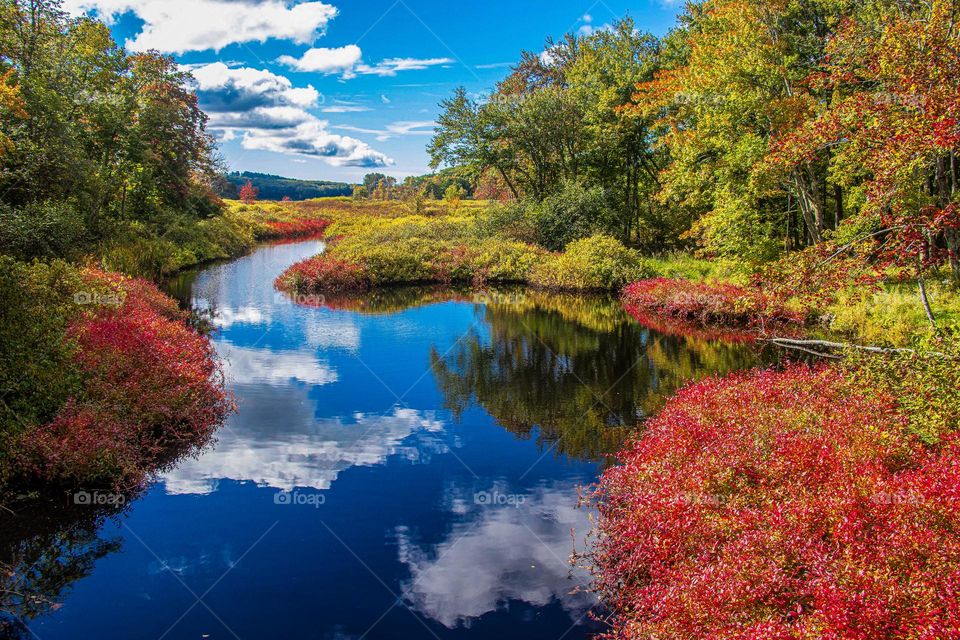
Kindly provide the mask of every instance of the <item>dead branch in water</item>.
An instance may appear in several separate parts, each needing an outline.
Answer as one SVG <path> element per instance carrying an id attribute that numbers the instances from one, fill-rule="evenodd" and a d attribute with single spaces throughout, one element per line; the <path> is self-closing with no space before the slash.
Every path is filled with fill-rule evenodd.
<path id="1" fill-rule="evenodd" d="M 843 356 L 816 350 L 817 348 L 829 350 L 854 350 L 877 354 L 895 354 L 916 355 L 916 351 L 912 349 L 900 348 L 890 348 L 866 345 L 858 345 L 850 343 L 843 343 L 820 340 L 801 340 L 785 338 L 769 338 L 764 340 L 780 347 L 799 350 L 822 357 L 841 360 Z M 945 354 L 938 352 L 928 354 L 934 356 L 945 357 Z"/>

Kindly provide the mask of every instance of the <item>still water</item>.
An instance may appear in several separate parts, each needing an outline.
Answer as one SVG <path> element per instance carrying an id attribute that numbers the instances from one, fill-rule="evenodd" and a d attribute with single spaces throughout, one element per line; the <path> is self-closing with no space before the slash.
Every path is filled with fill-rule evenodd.
<path id="1" fill-rule="evenodd" d="M 590 512 L 578 506 L 578 487 L 592 483 L 623 439 L 679 386 L 696 377 L 755 365 L 759 357 L 747 347 L 667 337 L 645 329 L 626 316 L 614 299 L 505 290 L 476 292 L 403 288 L 318 307 L 294 304 L 273 290 L 272 281 L 289 265 L 322 249 L 317 241 L 262 247 L 250 256 L 184 276 L 172 289 L 195 307 L 214 312 L 215 344 L 239 409 L 204 451 L 163 472 L 144 493 L 115 508 L 80 505 L 24 513 L 0 538 L 2 561 L 28 577 L 16 589 L 31 597 L 6 600 L 12 637 L 56 639 L 243 639 L 588 638 L 601 628 L 590 614 L 600 612 L 584 571 L 570 566 L 571 553 L 589 544 Z"/>

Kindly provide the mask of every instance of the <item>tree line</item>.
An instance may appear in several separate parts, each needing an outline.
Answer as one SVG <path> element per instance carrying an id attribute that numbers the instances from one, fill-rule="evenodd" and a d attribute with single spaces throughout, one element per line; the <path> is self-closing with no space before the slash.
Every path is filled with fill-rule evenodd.
<path id="1" fill-rule="evenodd" d="M 606 29 L 547 42 L 542 53 L 527 52 L 490 95 L 478 100 L 461 88 L 445 101 L 429 151 L 434 167 L 450 166 L 476 183 L 515 199 L 538 220 L 561 220 L 567 228 L 607 232 L 652 252 L 695 245 L 710 255 L 760 263 L 804 247 L 868 236 L 886 241 L 927 265 L 950 263 L 954 277 L 960 277 L 957 150 L 960 139 L 960 44 L 957 0 L 705 0 L 687 3 L 675 28 L 662 38 L 641 32 L 629 17 Z M 561 210 L 560 214 L 542 215 L 543 210 Z"/>

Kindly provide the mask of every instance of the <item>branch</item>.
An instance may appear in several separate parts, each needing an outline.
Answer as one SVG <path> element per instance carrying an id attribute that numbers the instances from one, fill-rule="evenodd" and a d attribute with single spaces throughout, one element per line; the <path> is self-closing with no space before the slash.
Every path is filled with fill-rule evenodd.
<path id="1" fill-rule="evenodd" d="M 801 350 L 825 357 L 839 358 L 843 357 L 811 350 L 816 347 L 834 350 L 854 350 L 877 354 L 888 354 L 917 355 L 916 351 L 912 349 L 900 348 L 888 348 L 875 346 L 833 342 L 822 340 L 800 340 L 785 338 L 770 338 L 765 341 L 781 347 Z M 946 357 L 946 353 L 934 352 L 928 355 Z"/>

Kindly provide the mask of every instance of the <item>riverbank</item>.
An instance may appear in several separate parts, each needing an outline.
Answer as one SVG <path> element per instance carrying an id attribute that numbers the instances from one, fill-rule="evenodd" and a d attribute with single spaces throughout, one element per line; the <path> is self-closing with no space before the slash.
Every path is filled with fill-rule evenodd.
<path id="1" fill-rule="evenodd" d="M 618 465 L 606 471 L 593 498 L 600 512 L 593 553 L 589 555 L 599 594 L 614 610 L 609 638 L 637 638 L 679 636 L 801 638 L 848 637 L 879 638 L 949 637 L 960 621 L 955 599 L 956 577 L 960 572 L 960 541 L 957 537 L 960 456 L 953 410 L 923 409 L 916 403 L 944 385 L 929 385 L 950 369 L 941 361 L 918 374 L 914 367 L 861 366 L 798 366 L 711 379 L 685 388 L 621 452 Z M 954 404 L 959 400 L 956 388 L 937 399 Z"/>
<path id="2" fill-rule="evenodd" d="M 122 245 L 107 246 L 101 256 L 86 260 L 107 268 L 82 266 L 64 261 L 26 263 L 5 257 L 0 264 L 0 298 L 5 300 L 0 352 L 5 390 L 0 427 L 0 495 L 12 489 L 91 487 L 134 488 L 158 468 L 204 445 L 232 408 L 209 339 L 199 331 L 190 315 L 149 281 L 129 274 L 159 277 L 204 263 L 241 256 L 262 241 L 314 237 L 324 233 L 329 220 L 269 203 L 248 205 L 231 201 L 221 216 L 196 223 L 177 243 L 148 236 Z"/>
<path id="3" fill-rule="evenodd" d="M 95 258 L 105 269 L 158 281 L 180 271 L 216 261 L 236 258 L 245 255 L 261 242 L 273 240 L 302 238 L 322 235 L 330 224 L 329 220 L 318 215 L 315 209 L 308 204 L 295 208 L 284 203 L 270 202 L 243 203 L 238 201 L 225 201 L 221 213 L 211 218 L 187 222 L 160 235 L 140 225 L 133 224 L 115 233 L 114 238 L 98 247 Z"/>
<path id="4" fill-rule="evenodd" d="M 956 407 L 960 405 L 960 352 L 951 319 L 956 294 L 947 282 L 926 287 L 927 301 L 938 310 L 936 331 L 921 303 L 920 286 L 876 278 L 859 290 L 852 286 L 802 290 L 788 280 L 757 279 L 746 287 L 719 282 L 659 279 L 635 282 L 623 292 L 624 304 L 642 324 L 678 335 L 726 340 L 773 335 L 810 325 L 841 331 L 845 338 L 880 345 L 869 352 L 856 348 L 825 353 L 840 363 L 792 366 L 715 378 L 682 389 L 620 452 L 617 465 L 606 471 L 591 498 L 600 513 L 593 550 L 584 558 L 594 571 L 596 590 L 614 612 L 608 637 L 620 639 L 677 636 L 811 638 L 856 636 L 866 638 L 948 637 L 960 622 L 954 591 L 960 570 L 960 547 L 954 531 L 960 519 L 960 453 Z"/>
<path id="5" fill-rule="evenodd" d="M 0 437 L 0 487 L 94 487 L 133 488 L 155 469 L 204 444 L 232 409 L 208 338 L 188 325 L 188 315 L 151 283 L 90 267 L 82 268 L 62 262 L 24 264 L 5 258 L 0 263 L 0 288 L 7 305 L 0 338 L 5 392 Z"/>

